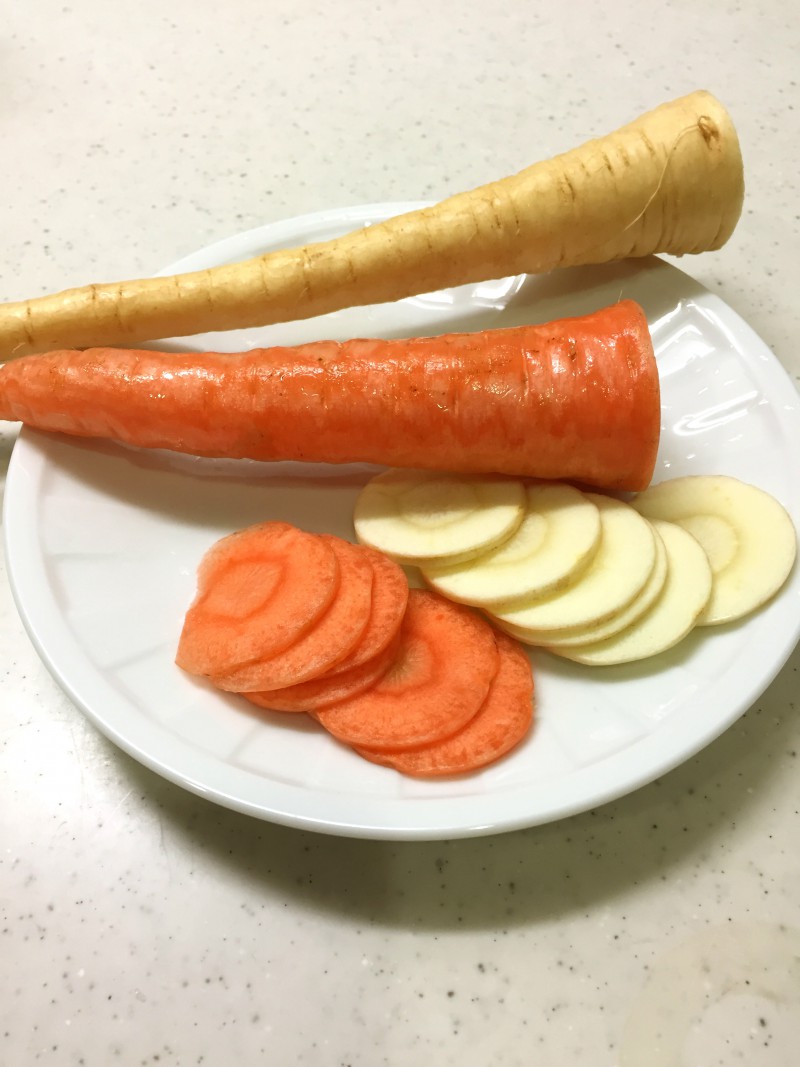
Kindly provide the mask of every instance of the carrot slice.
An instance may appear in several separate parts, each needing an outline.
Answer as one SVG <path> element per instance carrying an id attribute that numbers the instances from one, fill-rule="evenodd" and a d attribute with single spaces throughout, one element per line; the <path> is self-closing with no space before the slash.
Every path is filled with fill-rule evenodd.
<path id="1" fill-rule="evenodd" d="M 364 633 L 370 618 L 374 569 L 371 562 L 357 546 L 333 535 L 318 535 L 333 548 L 339 565 L 340 580 L 334 599 L 322 616 L 296 641 L 278 655 L 262 658 L 237 670 L 211 678 L 218 688 L 239 693 L 281 688 L 315 678 L 336 666 L 352 651 Z"/>
<path id="2" fill-rule="evenodd" d="M 370 561 L 374 573 L 370 617 L 362 638 L 345 660 L 336 667 L 336 671 L 348 671 L 371 660 L 385 649 L 396 637 L 407 608 L 409 590 L 407 577 L 400 566 L 382 553 L 366 546 L 358 546 L 358 550 Z"/>
<path id="3" fill-rule="evenodd" d="M 497 669 L 498 654 L 492 627 L 470 609 L 446 600 L 438 594 L 423 590 L 411 590 L 406 613 L 400 631 L 400 648 L 394 665 L 374 687 L 354 697 L 315 712 L 315 718 L 334 736 L 353 745 L 392 749 L 414 747 L 439 740 L 454 733 L 469 721 L 481 706 Z"/>
<path id="4" fill-rule="evenodd" d="M 330 604 L 338 586 L 339 572 L 337 557 L 329 542 L 282 522 L 268 522 L 243 529 L 220 540 L 206 553 L 198 570 L 197 595 L 186 613 L 175 662 L 188 673 L 216 677 L 284 650 L 309 630 Z"/>
<path id="5" fill-rule="evenodd" d="M 533 718 L 534 683 L 529 659 L 517 642 L 498 631 L 495 635 L 499 654 L 499 666 L 484 702 L 475 716 L 460 730 L 444 740 L 418 748 L 395 752 L 358 746 L 355 751 L 372 762 L 391 767 L 407 775 L 419 777 L 434 777 L 474 771 L 495 761 L 515 747 L 529 731 Z"/>
<path id="6" fill-rule="evenodd" d="M 393 666 L 399 649 L 399 632 L 389 645 L 370 660 L 346 670 L 338 670 L 309 681 L 274 691 L 246 692 L 240 694 L 256 705 L 274 711 L 297 712 L 313 712 L 350 698 L 374 686 Z"/>
<path id="7" fill-rule="evenodd" d="M 340 701 L 363 691 L 375 683 L 392 664 L 396 649 L 396 639 L 406 610 L 409 592 L 407 579 L 401 567 L 381 553 L 364 546 L 350 546 L 370 564 L 373 574 L 372 597 L 368 622 L 360 640 L 344 659 L 332 668 L 307 681 L 280 688 L 264 687 L 259 692 L 249 691 L 242 693 L 260 706 L 283 711 L 308 711 Z"/>

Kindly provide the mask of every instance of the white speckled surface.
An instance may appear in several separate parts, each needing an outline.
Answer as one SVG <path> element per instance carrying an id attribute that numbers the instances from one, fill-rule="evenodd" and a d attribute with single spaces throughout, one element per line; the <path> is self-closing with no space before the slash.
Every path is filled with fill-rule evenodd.
<path id="1" fill-rule="evenodd" d="M 7 1065 L 294 1063 L 332 1067 L 418 1064 L 628 1067 L 788 1067 L 796 1062 L 800 989 L 798 653 L 742 720 L 694 760 L 633 796 L 567 822 L 501 836 L 440 843 L 394 844 L 321 837 L 272 826 L 220 809 L 163 781 L 123 755 L 94 730 L 52 682 L 22 630 L 3 573 L 0 585 L 0 1058 Z M 443 196 L 504 174 L 623 122 L 652 105 L 700 86 L 713 90 L 734 114 L 746 157 L 748 192 L 743 221 L 727 248 L 680 265 L 724 297 L 764 337 L 795 379 L 800 375 L 797 287 L 800 233 L 796 159 L 800 25 L 790 3 L 764 2 L 756 19 L 749 5 L 678 0 L 646 10 L 628 0 L 572 8 L 547 4 L 409 3 L 153 2 L 128 5 L 30 0 L 5 11 L 0 80 L 2 165 L 0 298 L 13 299 L 85 282 L 149 273 L 203 244 L 257 224 L 334 205 Z M 0 442 L 4 468 L 16 430 L 3 427 Z"/>

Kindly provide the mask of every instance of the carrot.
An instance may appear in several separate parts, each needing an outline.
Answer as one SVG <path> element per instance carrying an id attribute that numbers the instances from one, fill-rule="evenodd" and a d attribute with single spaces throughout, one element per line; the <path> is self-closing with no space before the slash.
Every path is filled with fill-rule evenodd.
<path id="1" fill-rule="evenodd" d="M 356 751 L 370 761 L 394 768 L 404 774 L 420 777 L 430 777 L 463 773 L 476 770 L 494 762 L 518 744 L 528 732 L 533 718 L 533 699 L 534 684 L 529 660 L 516 641 L 501 633 L 495 632 L 499 655 L 498 669 L 484 702 L 475 716 L 459 731 L 446 739 L 418 748 L 395 752 L 358 746 Z"/>
<path id="2" fill-rule="evenodd" d="M 320 535 L 322 540 L 331 546 L 339 566 L 339 583 L 333 601 L 311 627 L 284 650 L 274 655 L 262 657 L 233 671 L 213 676 L 212 680 L 218 688 L 234 692 L 257 691 L 298 684 L 332 669 L 352 651 L 364 633 L 370 618 L 373 578 L 374 571 L 370 561 L 358 547 L 335 536 Z"/>
<path id="3" fill-rule="evenodd" d="M 203 557 L 198 572 L 196 597 L 186 613 L 175 662 L 187 672 L 202 676 L 219 676 L 262 658 L 282 652 L 309 630 L 332 601 L 339 582 L 339 565 L 331 543 L 282 522 L 265 522 L 230 535 L 217 542 Z"/>
<path id="4" fill-rule="evenodd" d="M 277 690 L 258 692 L 244 692 L 240 694 L 257 706 L 275 711 L 294 712 L 314 712 L 351 698 L 373 687 L 395 664 L 400 644 L 399 630 L 389 644 L 372 658 L 345 670 L 335 670 L 303 683 Z"/>
<path id="5" fill-rule="evenodd" d="M 409 590 L 405 574 L 399 566 L 381 553 L 360 545 L 358 549 L 371 564 L 373 572 L 372 598 L 367 626 L 359 641 L 346 658 L 333 668 L 310 680 L 273 691 L 243 693 L 259 706 L 284 711 L 306 711 L 332 704 L 363 691 L 375 683 L 390 667 L 396 655 L 397 637 L 407 606 Z"/>
<path id="6" fill-rule="evenodd" d="M 386 749 L 412 748 L 439 740 L 456 732 L 475 715 L 483 702 L 497 669 L 498 653 L 492 627 L 469 609 L 446 600 L 438 594 L 423 590 L 411 590 L 406 613 L 400 631 L 400 647 L 394 665 L 373 687 L 354 697 L 314 712 L 314 717 L 335 737 L 352 745 Z"/>
<path id="7" fill-rule="evenodd" d="M 0 368 L 0 419 L 20 419 L 37 428 L 93 437 L 110 437 L 143 447 L 164 448 L 206 456 L 341 463 L 363 461 L 391 466 L 575 480 L 607 489 L 636 490 L 647 487 L 653 472 L 660 433 L 660 405 L 658 373 L 645 315 L 635 302 L 626 300 L 588 315 L 545 324 L 414 339 L 329 341 L 236 354 L 174 353 L 110 349 L 56 352 L 28 357 Z"/>
<path id="8" fill-rule="evenodd" d="M 336 673 L 351 670 L 373 659 L 383 651 L 397 635 L 406 610 L 409 592 L 408 581 L 401 567 L 382 553 L 366 546 L 358 546 L 359 550 L 370 563 L 373 571 L 372 601 L 368 624 L 360 640 L 350 653 L 335 669 Z"/>
<path id="9" fill-rule="evenodd" d="M 679 255 L 719 248 L 730 236 L 740 216 L 743 197 L 742 161 L 736 131 L 724 107 L 710 93 L 699 91 L 661 105 L 610 134 L 528 168 L 515 175 L 451 197 L 434 206 L 395 217 L 333 240 L 266 254 L 244 262 L 175 276 L 87 286 L 30 300 L 0 305 L 0 360 L 52 348 L 134 344 L 144 340 L 261 325 L 319 315 L 349 306 L 362 306 L 517 273 L 543 273 L 555 268 L 663 253 Z"/>

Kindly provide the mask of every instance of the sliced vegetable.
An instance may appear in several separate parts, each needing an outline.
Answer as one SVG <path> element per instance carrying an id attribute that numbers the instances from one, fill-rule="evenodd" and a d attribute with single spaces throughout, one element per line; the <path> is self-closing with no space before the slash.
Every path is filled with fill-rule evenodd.
<path id="1" fill-rule="evenodd" d="M 213 682 L 218 688 L 234 692 L 260 691 L 294 685 L 316 677 L 334 668 L 350 654 L 364 634 L 370 617 L 374 569 L 371 562 L 359 548 L 340 538 L 327 535 L 319 535 L 333 550 L 339 565 L 339 584 L 331 604 L 309 629 L 284 650 L 274 655 L 258 659 L 231 672 L 213 676 Z"/>
<path id="2" fill-rule="evenodd" d="M 409 592 L 408 579 L 399 565 L 381 553 L 366 546 L 359 546 L 358 550 L 371 564 L 373 571 L 372 598 L 367 627 L 356 645 L 345 659 L 335 667 L 336 673 L 350 670 L 374 659 L 396 638 L 406 610 Z"/>
<path id="3" fill-rule="evenodd" d="M 584 645 L 552 647 L 550 651 L 565 658 L 593 666 L 608 666 L 638 661 L 655 655 L 675 646 L 691 631 L 712 592 L 712 572 L 705 553 L 696 540 L 679 526 L 659 520 L 652 520 L 666 548 L 668 565 L 665 586 L 660 596 L 644 615 L 627 628 L 604 640 Z"/>
<path id="4" fill-rule="evenodd" d="M 553 631 L 536 631 L 536 641 L 532 641 L 533 631 L 520 631 L 516 636 L 527 643 L 545 646 L 567 647 L 574 645 L 583 645 L 605 639 L 629 627 L 649 609 L 660 595 L 666 582 L 668 565 L 666 550 L 658 532 L 654 529 L 656 549 L 656 560 L 654 568 L 643 589 L 633 600 L 605 622 L 595 624 L 588 627 Z M 513 628 L 509 627 L 508 632 L 514 633 Z"/>
<path id="5" fill-rule="evenodd" d="M 433 559 L 458 560 L 470 558 L 507 539 L 522 522 L 525 506 L 525 488 L 521 482 L 504 478 L 448 475 L 422 471 L 389 470 L 371 479 L 360 493 L 355 506 L 354 527 L 360 541 L 403 562 L 410 563 Z"/>
<path id="6" fill-rule="evenodd" d="M 446 199 L 440 204 L 357 229 L 345 236 L 299 248 L 271 252 L 248 261 L 170 277 L 89 286 L 0 306 L 0 359 L 52 348 L 134 344 L 143 340 L 255 326 L 319 315 L 348 306 L 363 306 L 510 274 L 546 272 L 558 267 L 596 263 L 659 252 L 680 255 L 718 248 L 728 239 L 740 215 L 743 196 L 743 168 L 736 131 L 724 107 L 708 92 L 694 92 L 650 111 L 617 131 L 504 179 Z"/>
<path id="7" fill-rule="evenodd" d="M 361 545 L 358 549 L 373 568 L 372 602 L 367 627 L 356 645 L 346 657 L 332 669 L 309 681 L 272 691 L 246 694 L 258 705 L 281 711 L 308 711 L 327 706 L 363 691 L 373 685 L 393 663 L 397 652 L 399 630 L 405 614 L 409 592 L 408 582 L 401 568 L 385 556 Z"/>
<path id="8" fill-rule="evenodd" d="M 241 694 L 257 706 L 276 711 L 295 712 L 313 712 L 344 701 L 373 687 L 395 665 L 400 645 L 399 632 L 391 642 L 370 659 L 345 669 L 338 669 L 306 682 L 272 691 L 246 692 Z"/>
<path id="9" fill-rule="evenodd" d="M 205 555 L 198 570 L 197 594 L 186 614 L 175 661 L 181 668 L 194 675 L 219 676 L 267 656 L 281 653 L 310 629 L 332 602 L 339 580 L 339 565 L 330 543 L 283 522 L 266 522 L 229 535 L 216 543 Z"/>
<path id="10" fill-rule="evenodd" d="M 616 499 L 591 493 L 587 494 L 600 510 L 601 538 L 599 546 L 589 565 L 564 589 L 520 605 L 514 602 L 504 605 L 493 605 L 489 613 L 499 621 L 503 628 L 510 627 L 513 634 L 520 635 L 523 631 L 564 630 L 604 623 L 631 602 L 644 588 L 655 566 L 656 548 L 652 526 L 629 505 Z"/>
<path id="11" fill-rule="evenodd" d="M 422 563 L 421 569 L 426 582 L 437 591 L 454 600 L 473 605 L 485 606 L 528 597 L 532 598 L 559 590 L 589 562 L 599 543 L 601 526 L 599 509 L 593 501 L 574 487 L 563 484 L 538 484 L 527 486 L 525 515 L 519 528 L 498 547 L 460 564 L 442 564 Z"/>
<path id="12" fill-rule="evenodd" d="M 411 589 L 408 606 L 400 632 L 400 647 L 393 666 L 372 688 L 350 699 L 315 712 L 315 718 L 335 737 L 352 745 L 386 749 L 412 748 L 440 740 L 456 732 L 476 714 L 487 694 L 498 665 L 497 644 L 491 627 L 468 608 L 450 602 L 430 591 Z"/>
<path id="13" fill-rule="evenodd" d="M 714 577 L 711 598 L 696 624 L 705 625 L 734 621 L 748 614 L 765 603 L 781 588 L 792 569 L 796 555 L 796 534 L 791 519 L 780 503 L 765 491 L 729 476 L 713 475 L 695 475 L 673 479 L 653 486 L 634 500 L 633 505 L 642 515 L 677 523 L 697 539 L 707 554 Z"/>
<path id="14" fill-rule="evenodd" d="M 145 448 L 163 448 L 203 456 L 337 463 L 372 462 L 383 466 L 571 480 L 611 489 L 639 490 L 648 486 L 654 467 L 661 421 L 658 371 L 645 315 L 635 302 L 623 301 L 589 315 L 547 324 L 415 339 L 331 341 L 233 354 L 138 351 L 111 349 L 55 352 L 0 366 L 0 419 L 21 420 L 31 426 L 88 437 L 107 437 Z"/>
<path id="15" fill-rule="evenodd" d="M 457 732 L 444 740 L 418 748 L 394 752 L 358 747 L 357 751 L 369 761 L 391 767 L 410 776 L 431 777 L 471 772 L 494 762 L 521 742 L 529 731 L 533 717 L 533 700 L 534 684 L 529 660 L 516 642 L 501 633 L 497 633 L 498 667 L 484 702 L 474 717 Z"/>

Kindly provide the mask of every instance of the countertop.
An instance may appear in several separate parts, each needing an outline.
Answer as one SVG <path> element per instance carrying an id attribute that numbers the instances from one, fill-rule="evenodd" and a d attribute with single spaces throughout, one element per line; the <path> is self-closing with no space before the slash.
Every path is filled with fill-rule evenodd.
<path id="1" fill-rule="evenodd" d="M 238 814 L 173 785 L 125 755 L 90 724 L 50 677 L 22 627 L 4 570 L 0 576 L 0 1017 L 0 1058 L 5 1065 L 307 1064 L 334 1067 L 419 1064 L 657 1067 L 794 1065 L 800 1029 L 800 823 L 798 650 L 759 700 L 728 731 L 679 768 L 622 799 L 563 821 L 499 835 L 435 842 L 379 842 L 303 832 Z M 718 95 L 735 119 L 745 156 L 747 193 L 741 224 L 726 247 L 679 264 L 749 321 L 795 380 L 800 376 L 798 140 L 800 23 L 790 4 L 686 3 L 486 6 L 475 2 L 298 4 L 233 0 L 229 4 L 28 0 L 4 12 L 1 77 L 0 297 L 13 300 L 92 281 L 148 275 L 203 245 L 257 225 L 335 206 L 444 197 L 516 170 L 620 125 L 656 104 L 702 86 Z M 5 424 L 0 432 L 3 478 L 18 427 Z"/>

